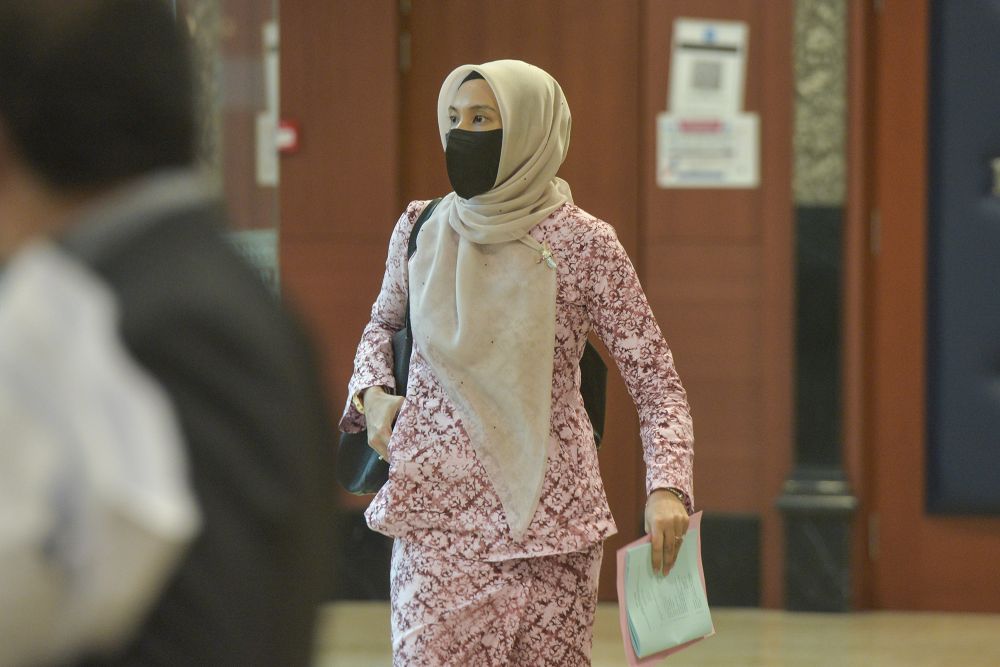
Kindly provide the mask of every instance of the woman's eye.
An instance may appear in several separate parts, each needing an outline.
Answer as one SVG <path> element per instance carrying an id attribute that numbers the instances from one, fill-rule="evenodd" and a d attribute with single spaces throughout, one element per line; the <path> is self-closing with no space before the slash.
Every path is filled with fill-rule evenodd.
<path id="1" fill-rule="evenodd" d="M 450 123 L 454 126 L 457 122 L 457 117 L 452 115 L 453 116 L 449 116 Z"/>
<path id="2" fill-rule="evenodd" d="M 473 120 L 474 123 L 481 124 L 487 122 L 487 120 L 484 116 L 480 115 L 476 115 Z"/>

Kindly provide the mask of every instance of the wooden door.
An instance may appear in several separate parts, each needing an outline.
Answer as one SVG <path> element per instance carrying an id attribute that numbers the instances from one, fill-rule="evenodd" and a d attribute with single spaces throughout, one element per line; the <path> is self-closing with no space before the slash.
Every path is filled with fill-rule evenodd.
<path id="1" fill-rule="evenodd" d="M 398 179 L 397 145 L 398 73 L 395 46 L 398 35 L 396 0 L 332 0 L 316 3 L 309 0 L 281 0 L 280 11 L 282 39 L 281 70 L 281 115 L 300 128 L 300 150 L 281 159 L 280 213 L 280 245 L 283 294 L 305 315 L 317 345 L 331 399 L 330 412 L 338 418 L 346 400 L 346 389 L 353 367 L 354 352 L 378 291 L 384 269 L 387 241 L 397 217 Z M 343 495 L 340 504 L 360 511 L 371 499 Z"/>
<path id="2" fill-rule="evenodd" d="M 554 0 L 546 3 L 533 0 L 476 3 L 460 0 L 412 1 L 402 18 L 403 69 L 401 110 L 401 188 L 400 211 L 408 200 L 429 198 L 450 192 L 436 121 L 436 103 L 441 82 L 456 65 L 508 58 L 524 60 L 545 69 L 561 83 L 573 114 L 573 132 L 569 156 L 560 174 L 571 184 L 577 205 L 611 223 L 632 258 L 637 255 L 637 134 L 639 89 L 635 83 L 639 65 L 639 2 L 621 0 Z M 600 458 L 608 498 L 621 533 L 608 541 L 601 583 L 602 599 L 614 599 L 614 549 L 640 536 L 643 499 L 641 484 L 643 471 L 636 413 L 620 379 L 613 370 L 609 375 L 608 426 Z"/>
<path id="3" fill-rule="evenodd" d="M 870 285 L 868 343 L 871 383 L 868 403 L 869 481 L 873 496 L 870 543 L 873 607 L 888 609 L 1000 611 L 1000 577 L 996 576 L 1000 553 L 1000 518 L 930 514 L 926 508 L 927 357 L 928 157 L 928 79 L 932 62 L 929 56 L 930 0 L 884 0 L 875 30 L 876 52 L 871 64 L 875 82 L 875 158 L 870 172 L 874 183 L 874 204 L 880 224 L 872 230 L 872 281 Z M 956 103 L 972 103 L 976 100 L 952 100 Z"/>

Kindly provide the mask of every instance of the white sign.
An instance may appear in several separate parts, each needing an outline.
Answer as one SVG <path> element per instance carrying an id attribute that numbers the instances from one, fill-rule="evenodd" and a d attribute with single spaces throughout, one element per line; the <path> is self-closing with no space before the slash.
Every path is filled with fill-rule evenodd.
<path id="1" fill-rule="evenodd" d="M 663 188 L 753 188 L 759 184 L 759 117 L 753 113 L 731 115 L 725 118 L 694 117 L 663 113 L 657 117 L 657 184 Z"/>
<path id="2" fill-rule="evenodd" d="M 728 116 L 743 111 L 744 85 L 748 36 L 747 23 L 688 19 L 677 19 L 674 24 L 669 93 L 666 107 L 674 114 L 714 116 Z"/>
<path id="3" fill-rule="evenodd" d="M 279 28 L 275 21 L 269 21 L 262 25 L 262 41 L 264 49 L 263 59 L 266 109 L 256 115 L 256 168 L 257 185 L 261 187 L 278 187 L 280 176 L 278 156 L 277 136 L 279 120 L 280 96 Z"/>

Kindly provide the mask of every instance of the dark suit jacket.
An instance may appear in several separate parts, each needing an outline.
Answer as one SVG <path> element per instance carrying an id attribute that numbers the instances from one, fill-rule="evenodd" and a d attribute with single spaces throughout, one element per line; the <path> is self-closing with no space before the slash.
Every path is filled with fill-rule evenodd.
<path id="1" fill-rule="evenodd" d="M 330 567 L 331 456 L 334 439 L 318 377 L 318 366 L 298 325 L 221 234 L 220 213 L 211 207 L 197 206 L 165 214 L 84 258 L 119 296 L 122 337 L 137 361 L 159 380 L 173 401 L 185 435 L 191 475 L 203 521 L 202 530 L 135 639 L 119 657 L 90 660 L 86 665 L 268 666 L 291 667 L 309 664 L 317 605 L 329 591 Z"/>

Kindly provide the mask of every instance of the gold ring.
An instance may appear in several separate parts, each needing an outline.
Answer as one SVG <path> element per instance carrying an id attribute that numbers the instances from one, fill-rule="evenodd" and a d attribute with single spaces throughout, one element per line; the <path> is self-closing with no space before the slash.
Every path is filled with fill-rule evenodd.
<path id="1" fill-rule="evenodd" d="M 682 541 L 683 537 L 681 536 L 675 536 L 675 541 Z"/>

